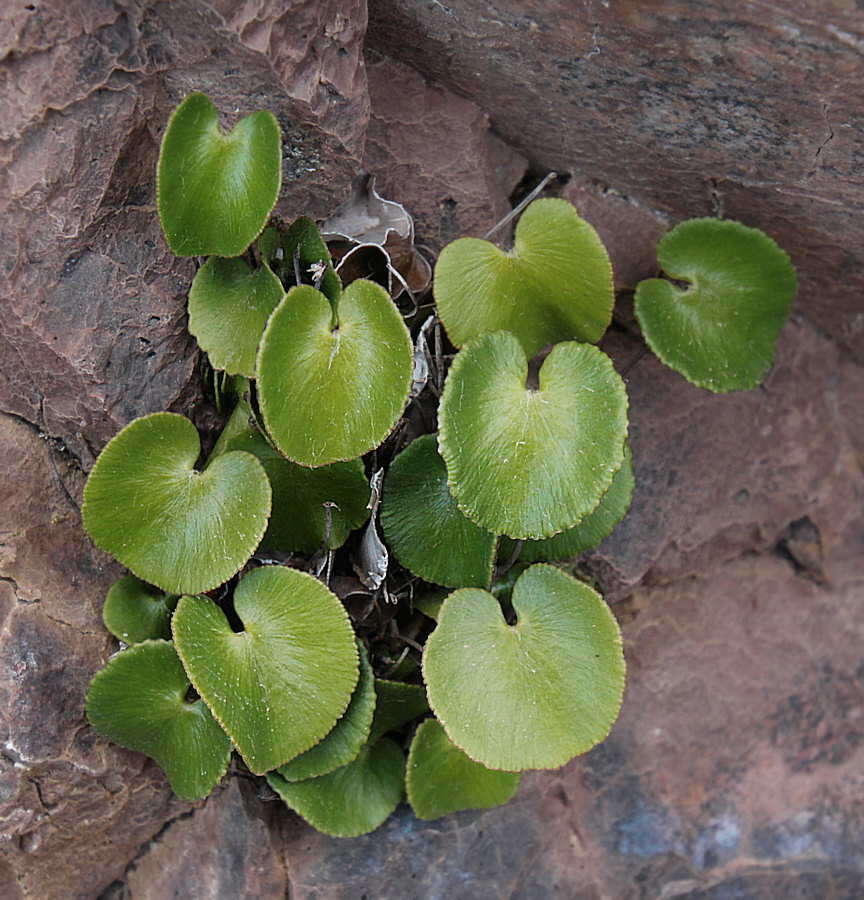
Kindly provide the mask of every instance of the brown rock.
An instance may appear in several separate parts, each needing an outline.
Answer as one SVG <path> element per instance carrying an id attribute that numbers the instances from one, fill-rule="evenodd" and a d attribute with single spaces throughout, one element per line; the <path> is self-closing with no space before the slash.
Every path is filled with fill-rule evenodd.
<path id="1" fill-rule="evenodd" d="M 499 139 L 491 129 L 489 118 L 478 106 L 437 85 L 431 85 L 415 70 L 385 58 L 375 58 L 367 65 L 372 109 L 363 166 L 376 176 L 377 190 L 385 197 L 402 203 L 414 217 L 417 241 L 437 252 L 444 244 L 465 235 L 481 236 L 510 210 L 509 195 L 524 173 L 528 162 Z"/>
<path id="2" fill-rule="evenodd" d="M 627 382 L 630 401 L 630 431 L 637 485 L 630 513 L 596 554 L 615 574 L 606 584 L 622 592 L 645 578 L 655 582 L 700 573 L 747 552 L 768 550 L 784 538 L 789 524 L 807 515 L 820 530 L 823 542 L 840 540 L 857 501 L 848 489 L 860 476 L 854 445 L 840 402 L 850 389 L 861 395 L 860 367 L 857 387 L 842 386 L 834 376 L 843 357 L 836 345 L 800 321 L 791 321 L 782 333 L 773 370 L 758 390 L 718 395 L 697 388 L 663 365 L 633 337 L 612 331 L 603 344 L 615 356 Z"/>
<path id="3" fill-rule="evenodd" d="M 278 832 L 273 831 L 264 817 L 268 810 L 251 784 L 235 777 L 214 792 L 200 808 L 169 824 L 134 862 L 125 875 L 126 889 L 118 895 L 131 900 L 162 900 L 169 897 L 186 897 L 206 900 L 254 900 L 285 897 L 287 884 L 281 855 L 274 845 Z"/>
<path id="4" fill-rule="evenodd" d="M 364 68 L 363 47 L 367 20 L 365 3 L 360 0 L 286 4 L 277 0 L 245 0 L 239 4 L 232 0 L 211 0 L 210 5 L 222 14 L 229 28 L 238 33 L 243 44 L 267 58 L 290 96 L 308 106 L 318 127 L 336 136 L 354 156 L 361 156 L 369 115 L 369 99 Z"/>

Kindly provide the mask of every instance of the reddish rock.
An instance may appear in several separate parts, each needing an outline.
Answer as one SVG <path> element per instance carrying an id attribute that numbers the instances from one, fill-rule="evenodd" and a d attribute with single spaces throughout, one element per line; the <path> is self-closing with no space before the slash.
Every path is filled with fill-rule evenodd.
<path id="1" fill-rule="evenodd" d="M 160 770 L 144 757 L 115 747 L 93 733 L 84 718 L 83 699 L 90 677 L 117 645 L 101 625 L 101 600 L 115 566 L 106 571 L 82 531 L 76 505 L 84 478 L 75 461 L 59 446 L 12 416 L 0 414 L 0 456 L 6 461 L 5 478 L 0 486 L 0 501 L 8 527 L 0 535 L 0 834 L 0 895 L 47 898 L 92 897 L 125 869 L 125 862 L 167 819 L 188 807 L 173 796 Z"/>
<path id="2" fill-rule="evenodd" d="M 704 572 L 743 553 L 767 551 L 782 539 L 789 524 L 807 515 L 818 526 L 824 542 L 838 540 L 848 522 L 849 490 L 860 474 L 854 450 L 855 440 L 843 406 L 849 396 L 861 396 L 861 368 L 854 365 L 845 384 L 836 377 L 844 357 L 835 344 L 802 322 L 793 320 L 783 329 L 773 369 L 760 389 L 719 395 L 697 388 L 659 362 L 635 337 L 613 332 L 603 341 L 624 374 L 630 399 L 630 433 L 636 477 L 634 500 L 628 516 L 594 556 L 609 565 L 614 577 L 606 582 L 618 595 L 642 580 L 661 581 Z"/>
<path id="3" fill-rule="evenodd" d="M 417 71 L 388 59 L 375 58 L 367 65 L 372 109 L 363 166 L 376 176 L 376 189 L 384 196 L 402 203 L 414 217 L 417 241 L 437 252 L 445 244 L 464 235 L 481 236 L 510 210 L 509 196 L 526 171 L 527 161 L 500 140 L 491 129 L 489 117 L 478 106 L 437 85 L 429 84 Z"/>
<path id="4" fill-rule="evenodd" d="M 366 6 L 363 0 L 332 0 L 328 2 L 287 4 L 280 0 L 245 0 L 239 3 L 228 0 L 211 0 L 210 6 L 219 11 L 230 28 L 238 33 L 243 44 L 267 58 L 290 96 L 308 106 L 318 127 L 334 135 L 356 156 L 362 154 L 369 114 L 369 100 L 364 69 L 363 46 L 366 28 Z"/>
<path id="5" fill-rule="evenodd" d="M 183 897 L 213 900 L 252 900 L 287 897 L 287 883 L 281 852 L 274 845 L 279 835 L 267 820 L 268 810 L 251 783 L 235 778 L 227 782 L 213 793 L 200 808 L 170 824 L 158 836 L 131 865 L 125 876 L 125 889 L 121 895 L 129 900 L 162 900 L 169 897 Z"/>

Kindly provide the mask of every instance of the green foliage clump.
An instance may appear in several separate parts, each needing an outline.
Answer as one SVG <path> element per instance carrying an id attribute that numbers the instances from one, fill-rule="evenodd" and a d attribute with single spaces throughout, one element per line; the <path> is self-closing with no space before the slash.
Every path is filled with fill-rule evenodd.
<path id="1" fill-rule="evenodd" d="M 167 242 L 177 255 L 206 256 L 189 289 L 189 324 L 215 372 L 217 409 L 234 404 L 205 459 L 197 429 L 183 416 L 159 412 L 131 422 L 103 449 L 86 484 L 82 519 L 91 539 L 129 569 L 105 598 L 104 624 L 125 645 L 92 680 L 86 701 L 90 723 L 109 739 L 156 759 L 179 797 L 204 798 L 226 772 L 232 751 L 314 827 L 335 836 L 361 835 L 381 825 L 405 796 L 420 819 L 503 804 L 516 792 L 522 770 L 560 767 L 605 739 L 619 714 L 626 679 L 621 634 L 613 613 L 595 589 L 550 564 L 599 545 L 626 514 L 634 489 L 625 382 L 597 343 L 611 323 L 614 298 L 611 263 L 595 230 L 564 200 L 547 198 L 526 205 L 510 251 L 471 237 L 457 240 L 443 250 L 434 273 L 435 314 L 424 321 L 409 287 L 424 270 L 399 207 L 366 189 L 363 214 L 377 203 L 383 223 L 371 245 L 361 227 L 351 239 L 352 209 L 342 208 L 332 245 L 306 216 L 286 224 L 272 215 L 281 185 L 281 136 L 273 115 L 253 112 L 226 134 L 209 99 L 193 93 L 175 110 L 166 130 L 158 166 L 158 210 Z M 730 221 L 696 220 L 674 228 L 661 242 L 658 255 L 666 276 L 639 284 L 635 309 L 647 341 L 661 359 L 698 385 L 717 391 L 750 388 L 765 374 L 795 291 L 795 274 L 786 256 L 765 234 Z"/>

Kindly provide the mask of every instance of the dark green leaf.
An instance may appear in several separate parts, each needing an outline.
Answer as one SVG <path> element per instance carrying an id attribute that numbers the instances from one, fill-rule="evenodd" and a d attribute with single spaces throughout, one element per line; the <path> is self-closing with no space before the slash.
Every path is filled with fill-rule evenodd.
<path id="1" fill-rule="evenodd" d="M 377 703 L 369 740 L 372 744 L 380 737 L 388 732 L 400 730 L 403 726 L 428 712 L 429 707 L 424 686 L 403 683 L 379 678 L 375 681 L 376 689 Z"/>
<path id="2" fill-rule="evenodd" d="M 169 595 L 131 575 L 124 575 L 116 581 L 108 591 L 103 608 L 103 621 L 108 631 L 126 644 L 133 644 L 152 639 L 171 639 L 170 618 L 177 601 L 176 596 Z"/>
<path id="3" fill-rule="evenodd" d="M 272 511 L 267 531 L 261 542 L 261 549 L 313 553 L 326 543 L 329 550 L 340 547 L 353 529 L 360 527 L 368 517 L 367 503 L 369 491 L 362 461 L 354 460 L 311 469 L 288 460 L 279 454 L 251 422 L 251 408 L 246 400 L 240 399 L 213 452 L 214 457 L 230 451 L 246 451 L 258 458 L 267 473 L 272 489 Z"/>
<path id="4" fill-rule="evenodd" d="M 231 743 L 201 699 L 190 702 L 186 699 L 190 683 L 171 643 L 159 640 L 143 642 L 114 656 L 103 670 L 95 675 L 88 689 L 86 707 L 88 719 L 96 730 L 121 746 L 144 753 L 153 758 L 164 771 L 175 793 L 190 802 L 206 796 L 224 775 L 230 758 Z"/>
<path id="5" fill-rule="evenodd" d="M 436 435 L 430 434 L 417 439 L 397 456 L 391 466 L 386 479 L 381 514 L 381 522 L 385 537 L 392 551 L 403 566 L 424 580 L 451 587 L 467 586 L 488 587 L 494 563 L 496 536 L 478 527 L 460 511 L 448 487 L 446 467 L 438 452 Z"/>
<path id="6" fill-rule="evenodd" d="M 371 832 L 381 825 L 397 807 L 402 797 L 405 762 L 402 750 L 391 740 L 383 738 L 373 745 L 365 747 L 354 761 L 326 775 L 300 782 L 288 782 L 275 773 L 268 774 L 268 782 L 288 806 L 297 812 L 310 824 L 323 833 L 337 837 L 355 837 Z"/>
<path id="7" fill-rule="evenodd" d="M 410 748 L 406 773 L 406 784 L 408 800 L 417 816 L 422 819 L 432 820 L 464 809 L 484 809 L 502 805 L 510 800 L 518 788 L 521 776 L 517 773 L 490 770 L 472 760 L 450 741 L 440 723 L 433 719 L 426 719 L 417 729 Z"/>

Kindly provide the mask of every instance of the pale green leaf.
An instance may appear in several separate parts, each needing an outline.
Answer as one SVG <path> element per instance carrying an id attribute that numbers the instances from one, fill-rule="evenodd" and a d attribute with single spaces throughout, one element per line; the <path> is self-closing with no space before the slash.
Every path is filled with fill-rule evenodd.
<path id="1" fill-rule="evenodd" d="M 255 569 L 241 580 L 234 591 L 234 608 L 244 629 L 235 633 L 220 607 L 207 597 L 182 597 L 172 620 L 175 645 L 191 680 L 254 773 L 263 775 L 309 749 L 327 735 L 345 711 L 358 680 L 358 656 L 351 624 L 339 600 L 320 581 L 298 570 L 274 566 Z"/>
<path id="2" fill-rule="evenodd" d="M 628 445 L 625 449 L 624 459 L 610 486 L 595 509 L 584 517 L 577 525 L 551 538 L 541 541 L 526 541 L 519 556 L 521 562 L 553 561 L 567 559 L 597 546 L 612 532 L 625 515 L 630 505 L 635 485 L 632 464 L 632 456 Z"/>
<path id="3" fill-rule="evenodd" d="M 223 259 L 214 257 L 208 260 L 196 273 L 189 295 L 189 330 L 207 354 L 212 366 L 230 373 L 254 377 L 258 345 L 269 316 L 278 305 L 284 295 L 281 282 L 266 264 L 254 270 L 243 258 Z"/>
<path id="4" fill-rule="evenodd" d="M 470 343 L 457 356 L 448 375 L 439 411 L 439 447 L 447 467 L 451 492 L 465 515 L 489 532 L 525 539 L 542 539 L 571 527 L 596 507 L 622 463 L 627 424 L 627 398 L 625 388 L 610 359 L 594 346 L 572 342 L 558 344 L 541 365 L 538 390 L 526 387 L 528 364 L 520 344 L 510 333 L 496 332 Z"/>
<path id="5" fill-rule="evenodd" d="M 326 296 L 308 285 L 292 288 L 272 316 L 260 344 L 258 363 L 260 405 L 268 431 L 279 450 L 290 459 L 307 466 L 318 466 L 355 458 L 381 444 L 396 423 L 405 407 L 411 382 L 413 354 L 410 336 L 398 310 L 382 287 L 360 279 L 347 287 L 338 304 L 338 320 Z"/>
<path id="6" fill-rule="evenodd" d="M 356 759 L 369 737 L 376 704 L 375 679 L 364 647 L 358 644 L 360 656 L 360 677 L 347 710 L 324 739 L 307 751 L 276 770 L 286 781 L 297 781 L 324 775 Z"/>
<path id="7" fill-rule="evenodd" d="M 426 642 L 422 666 L 431 708 L 453 742 L 472 759 L 487 767 L 509 771 L 559 767 L 604 739 L 618 715 L 623 695 L 625 669 L 620 630 L 606 603 L 593 589 L 552 566 L 540 564 L 529 567 L 518 579 L 511 598 L 518 621 L 513 626 L 507 623 L 497 600 L 487 592 L 469 588 L 453 592 L 444 603 L 438 624 Z"/>
<path id="8" fill-rule="evenodd" d="M 475 238 L 461 238 L 445 247 L 440 255 L 434 272 L 434 293 L 438 310 L 451 341 L 458 347 L 489 332 L 504 330 L 516 335 L 530 357 L 546 344 L 572 339 L 597 342 L 610 323 L 614 296 L 611 264 L 604 245 L 591 225 L 580 217 L 573 206 L 560 198 L 545 198 L 533 202 L 523 214 L 516 228 L 513 250 L 505 253 L 489 242 Z"/>

